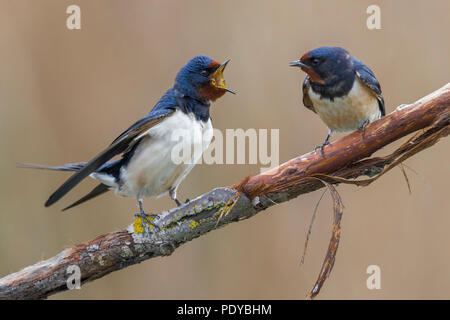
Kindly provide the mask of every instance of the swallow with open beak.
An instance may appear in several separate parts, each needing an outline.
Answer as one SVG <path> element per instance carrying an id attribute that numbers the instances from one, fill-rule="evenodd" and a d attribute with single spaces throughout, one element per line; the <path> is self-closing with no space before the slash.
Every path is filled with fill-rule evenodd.
<path id="1" fill-rule="evenodd" d="M 140 211 L 138 216 L 150 222 L 143 208 L 143 198 L 150 196 L 158 197 L 169 194 L 179 207 L 180 203 L 177 198 L 177 188 L 198 161 L 212 140 L 213 130 L 210 115 L 210 103 L 221 97 L 227 92 L 235 93 L 227 88 L 223 76 L 223 72 L 229 60 L 222 64 L 206 56 L 196 56 L 189 61 L 178 73 L 173 87 L 168 90 L 150 112 L 131 126 L 114 140 L 109 146 L 88 162 L 72 163 L 54 167 L 31 164 L 21 164 L 26 167 L 41 169 L 76 172 L 49 197 L 45 204 L 46 207 L 54 204 L 85 178 L 89 176 L 100 182 L 92 191 L 63 210 L 71 208 L 111 190 L 122 196 L 137 198 Z M 185 150 L 201 150 L 183 161 L 174 161 L 172 151 L 175 146 L 179 146 L 180 142 Z M 186 135 L 185 139 L 179 140 L 173 138 L 172 133 L 176 130 L 181 130 Z M 109 160 L 118 155 L 122 155 L 119 159 L 114 161 Z"/>
<path id="2" fill-rule="evenodd" d="M 371 69 L 363 63 L 350 55 L 347 50 L 337 47 L 320 47 L 306 53 L 298 60 L 291 62 L 290 66 L 301 68 L 307 75 L 302 83 L 303 105 L 317 114 L 328 127 L 328 134 L 323 144 L 318 147 L 324 156 L 324 146 L 328 145 L 331 135 L 335 132 L 346 132 L 360 129 L 364 138 L 364 130 L 366 125 L 380 118 L 385 116 L 385 106 L 380 85 Z"/>

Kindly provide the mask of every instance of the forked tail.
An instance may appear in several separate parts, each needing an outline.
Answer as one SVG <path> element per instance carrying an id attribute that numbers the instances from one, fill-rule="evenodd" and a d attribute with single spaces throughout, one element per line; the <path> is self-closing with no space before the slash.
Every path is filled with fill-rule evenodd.
<path id="1" fill-rule="evenodd" d="M 86 166 L 87 162 L 80 162 L 78 163 L 70 163 L 59 166 L 48 166 L 30 163 L 18 163 L 17 166 L 21 168 L 25 168 L 45 170 L 62 171 L 70 171 L 77 172 Z M 98 196 L 108 191 L 109 187 L 103 184 L 99 184 L 93 190 L 83 197 L 69 206 L 63 209 L 63 211 L 77 206 L 82 203 Z"/>

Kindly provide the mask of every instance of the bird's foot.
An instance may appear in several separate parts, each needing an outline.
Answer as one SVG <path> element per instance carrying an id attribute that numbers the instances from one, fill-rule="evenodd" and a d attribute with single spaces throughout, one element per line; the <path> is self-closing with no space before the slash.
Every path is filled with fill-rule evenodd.
<path id="1" fill-rule="evenodd" d="M 361 125 L 359 129 L 361 130 L 362 138 L 364 138 L 365 134 L 365 129 L 368 124 L 369 124 L 369 120 L 365 120 L 362 125 Z"/>
<path id="2" fill-rule="evenodd" d="M 325 158 L 324 150 L 324 146 L 331 144 L 329 143 L 331 142 L 326 141 L 321 145 L 317 146 L 315 146 L 314 150 L 316 153 L 318 149 L 319 151 L 320 149 L 322 157 Z"/>
<path id="3" fill-rule="evenodd" d="M 334 130 L 330 129 L 328 130 L 328 134 L 325 140 L 322 145 L 318 146 L 315 147 L 315 151 L 316 153 L 319 148 L 321 152 L 323 158 L 325 158 L 324 150 L 324 146 L 329 145 L 330 143 L 329 141 L 333 133 L 333 131 Z"/>
<path id="4" fill-rule="evenodd" d="M 144 228 L 148 227 L 150 229 L 154 229 L 157 231 L 161 230 L 160 229 L 154 222 L 158 220 L 160 218 L 159 215 L 155 214 L 148 214 L 144 212 L 140 212 L 140 213 L 135 214 L 136 220 L 134 224 L 135 229 L 137 233 L 143 233 L 146 229 Z M 137 225 L 138 226 L 138 230 L 136 230 Z"/>
<path id="5" fill-rule="evenodd" d="M 174 200 L 178 208 L 179 207 L 183 204 L 179 201 L 179 200 L 175 198 Z M 189 199 L 185 199 L 187 200 L 183 203 L 186 204 L 190 202 L 190 201 Z"/>

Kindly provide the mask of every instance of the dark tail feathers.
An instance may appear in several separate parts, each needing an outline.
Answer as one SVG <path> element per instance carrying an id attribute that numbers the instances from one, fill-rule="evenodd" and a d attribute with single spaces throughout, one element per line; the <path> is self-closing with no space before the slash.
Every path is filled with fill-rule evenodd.
<path id="1" fill-rule="evenodd" d="M 81 162 L 77 163 L 70 163 L 59 166 L 48 166 L 30 163 L 18 163 L 18 167 L 23 168 L 39 169 L 44 170 L 65 171 L 72 171 L 76 172 L 80 170 L 84 167 L 85 167 L 87 163 L 85 162 Z"/>
<path id="2" fill-rule="evenodd" d="M 78 163 L 70 163 L 59 166 L 47 166 L 29 163 L 18 163 L 18 167 L 23 168 L 39 169 L 43 170 L 66 171 L 72 171 L 77 172 L 86 166 L 87 162 L 80 162 Z M 109 191 L 109 187 L 103 184 L 99 184 L 90 192 L 86 195 L 61 211 L 64 211 L 79 205 L 106 192 Z"/>
<path id="3" fill-rule="evenodd" d="M 103 184 L 99 184 L 90 192 L 86 195 L 69 206 L 63 209 L 62 211 L 65 211 L 69 209 L 79 205 L 85 202 L 102 194 L 108 191 L 109 191 L 109 187 Z"/>

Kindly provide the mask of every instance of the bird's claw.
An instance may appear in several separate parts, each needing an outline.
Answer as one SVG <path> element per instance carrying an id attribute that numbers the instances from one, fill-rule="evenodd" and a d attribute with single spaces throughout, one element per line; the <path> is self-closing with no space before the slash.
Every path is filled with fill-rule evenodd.
<path id="1" fill-rule="evenodd" d="M 155 230 L 159 231 L 160 229 L 157 225 L 152 222 L 152 221 L 156 221 L 160 218 L 159 215 L 155 214 L 148 214 L 144 212 L 142 212 L 135 214 L 136 219 L 137 218 L 141 218 L 141 226 L 145 231 L 146 224 L 145 226 L 144 219 L 150 227 L 155 229 Z"/>
<path id="2" fill-rule="evenodd" d="M 180 207 L 183 203 L 181 203 L 178 199 L 174 199 L 175 203 L 176 203 L 177 207 Z M 185 204 L 189 203 L 190 201 L 191 200 L 187 199 L 186 200 L 184 203 Z"/>
<path id="3" fill-rule="evenodd" d="M 366 126 L 370 123 L 369 122 L 368 120 L 365 120 L 359 129 L 361 130 L 362 138 L 364 138 L 365 134 L 365 130 Z"/>
<path id="4" fill-rule="evenodd" d="M 321 145 L 317 146 L 315 146 L 314 150 L 316 153 L 318 149 L 320 149 L 322 157 L 325 158 L 324 150 L 324 146 L 331 144 L 329 142 L 325 142 Z"/>

